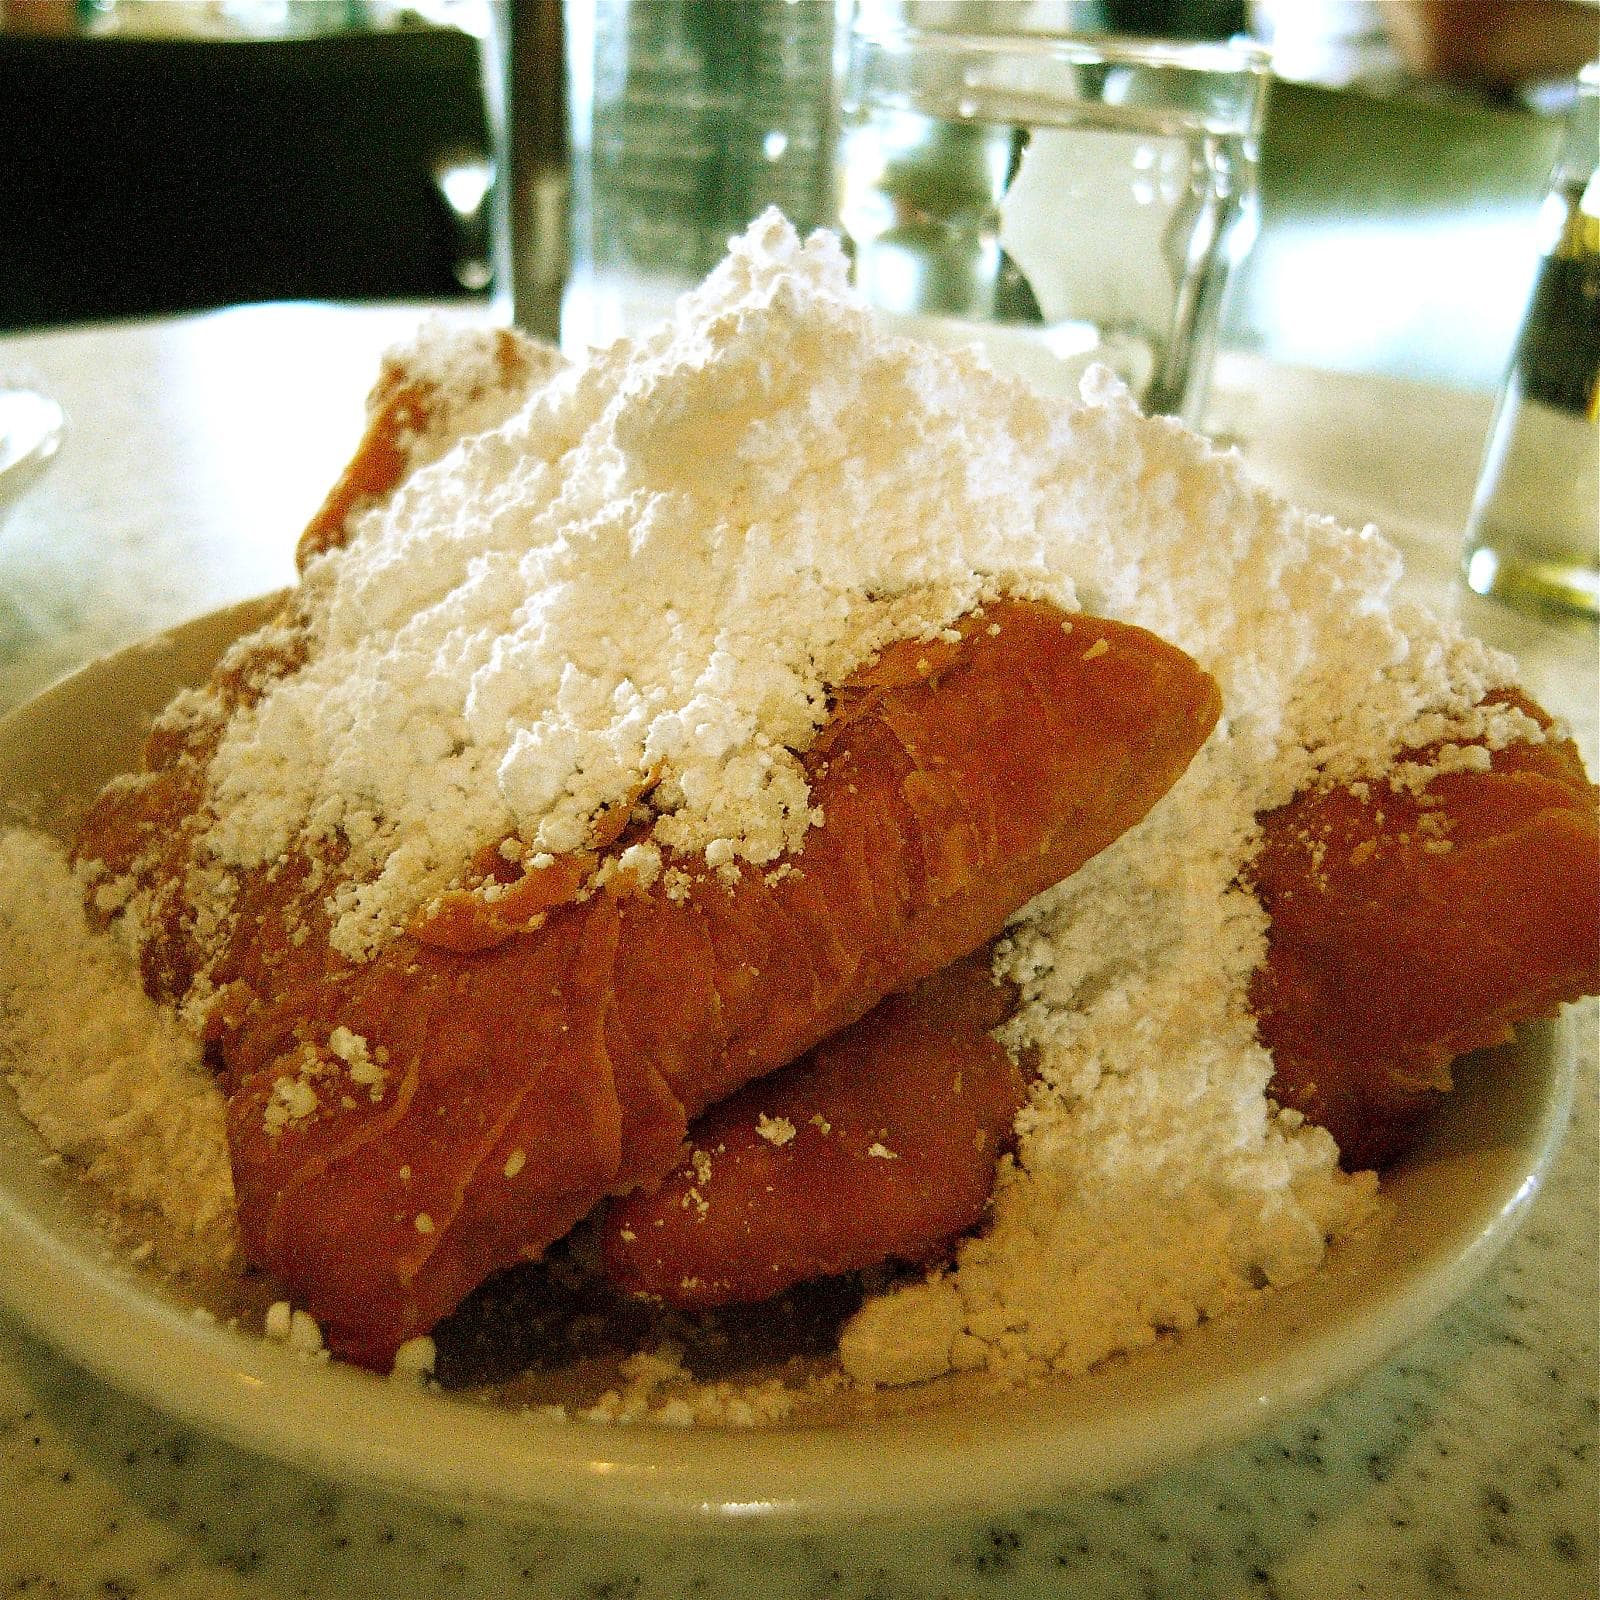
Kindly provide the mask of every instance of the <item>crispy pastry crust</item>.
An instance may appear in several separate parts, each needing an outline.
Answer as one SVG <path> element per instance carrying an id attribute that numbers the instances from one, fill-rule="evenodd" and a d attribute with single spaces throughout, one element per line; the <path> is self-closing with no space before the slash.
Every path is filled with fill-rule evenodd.
<path id="1" fill-rule="evenodd" d="M 150 972 L 159 993 L 181 994 L 199 964 L 220 998 L 211 1013 L 246 1253 L 320 1320 L 337 1353 L 380 1366 L 494 1269 L 538 1255 L 604 1197 L 663 1176 L 677 1158 L 688 1118 L 860 1018 L 879 1001 L 985 944 L 1024 901 L 1068 874 L 1140 818 L 1180 775 L 1218 717 L 1217 687 L 1186 655 L 1142 630 L 1023 602 L 999 602 L 960 623 L 953 641 L 903 641 L 837 689 L 835 711 L 803 759 L 822 822 L 786 870 L 692 871 L 681 898 L 621 874 L 486 940 L 430 939 L 427 926 L 397 935 L 369 961 L 352 964 L 329 947 L 326 900 L 338 881 L 338 860 L 300 854 L 239 876 L 222 950 L 206 951 L 186 888 L 209 735 L 153 745 L 154 772 L 109 790 L 85 827 L 79 853 L 144 875 L 159 907 Z M 357 1080 L 331 1043 L 341 1028 L 368 1053 L 368 1080 Z M 274 1117 L 302 1083 L 315 1109 Z M 226 699 L 256 680 L 232 663 Z"/>
<path id="2" fill-rule="evenodd" d="M 1264 845 L 1250 872 L 1270 920 L 1268 957 L 1253 979 L 1251 998 L 1261 1036 L 1275 1059 L 1272 1093 L 1332 1133 L 1349 1168 L 1387 1165 L 1411 1146 L 1426 1114 L 1451 1086 L 1451 1063 L 1462 1054 L 1510 1039 L 1512 1026 L 1600 988 L 1600 843 L 1595 792 L 1570 741 L 1553 739 L 1494 750 L 1488 769 L 1441 772 L 1416 794 L 1381 783 L 1307 791 L 1262 819 Z M 1513 691 L 1503 697 L 1548 728 L 1548 715 Z M 1426 766 L 1434 751 L 1408 753 Z"/>

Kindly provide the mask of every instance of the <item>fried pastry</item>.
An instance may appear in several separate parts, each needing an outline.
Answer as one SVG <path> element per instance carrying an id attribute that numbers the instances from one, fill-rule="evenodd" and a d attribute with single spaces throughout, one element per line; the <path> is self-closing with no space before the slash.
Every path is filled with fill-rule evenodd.
<path id="1" fill-rule="evenodd" d="M 280 614 L 160 717 L 140 772 L 110 786 L 85 822 L 76 859 L 96 914 L 121 918 L 152 990 L 201 1030 L 221 1082 L 244 1247 L 345 1355 L 378 1366 L 497 1268 L 535 1257 L 604 1199 L 621 1219 L 690 1212 L 611 1267 L 641 1287 L 727 1298 L 889 1254 L 919 1261 L 978 1217 L 988 1230 L 948 1277 L 943 1309 L 889 1290 L 871 1312 L 931 1359 L 1067 1372 L 1314 1271 L 1327 1245 L 1370 1218 L 1375 1179 L 1339 1173 L 1332 1140 L 1270 1103 L 1248 990 L 1267 924 L 1242 882 L 1261 814 L 1293 794 L 1313 764 L 1382 779 L 1394 745 L 1448 730 L 1496 749 L 1530 736 L 1526 715 L 1469 710 L 1512 664 L 1394 596 L 1400 562 L 1380 538 L 1293 511 L 1176 423 L 1146 421 L 1100 372 L 1071 407 L 1026 390 L 979 360 L 886 334 L 849 295 L 836 242 L 798 239 L 776 215 L 760 220 L 662 326 L 572 364 L 507 332 L 421 338 L 384 371 L 361 450 L 300 543 L 303 580 Z M 981 963 L 950 973 L 1044 887 L 1057 891 L 1013 919 L 1007 957 L 1029 997 L 1005 1036 L 1030 1051 L 1036 1091 L 1016 1118 L 1019 1074 L 988 1039 Z M 1267 823 L 1261 900 L 1320 873 L 1332 828 L 1314 810 Z M 1441 809 L 1388 846 L 1388 813 L 1366 817 L 1349 859 L 1477 849 Z M 1306 986 L 1257 1003 L 1265 1029 L 1336 1003 Z M 972 1284 L 988 1309 L 935 1349 Z M 863 1382 L 889 1371 L 848 1340 L 840 1359 Z M 1008 1122 L 1018 1157 L 983 1215 Z M 1446 748 L 1440 768 L 1493 767 L 1486 751 Z M 1475 1035 L 1447 1026 L 1402 1071 Z M 1315 1060 L 1298 1088 L 1308 1104 L 1332 1081 Z M 1143 817 L 1145 825 L 1073 879 L 1074 869 Z M 1205 743 L 1181 794 L 1155 804 Z"/>
<path id="2" fill-rule="evenodd" d="M 944 1255 L 953 1239 L 979 1222 L 1025 1092 L 1024 1076 L 992 1032 L 1014 1008 L 1015 991 L 995 980 L 987 947 L 882 1002 L 861 1021 L 817 1045 L 805 1058 L 719 1102 L 694 1124 L 688 1149 L 668 1177 L 612 1204 L 600 1229 L 605 1273 L 622 1288 L 691 1311 L 763 1299 L 804 1280 L 897 1261 L 919 1263 Z"/>
<path id="3" fill-rule="evenodd" d="M 1273 1056 L 1272 1096 L 1333 1134 L 1347 1171 L 1386 1166 L 1406 1154 L 1446 1091 L 1458 1056 L 1509 1039 L 1513 1025 L 1600 989 L 1600 849 L 1595 792 L 1571 741 L 1553 735 L 1484 752 L 1483 763 L 1437 773 L 1438 747 L 1402 752 L 1395 769 L 1414 781 L 1313 787 L 1261 818 L 1262 844 L 1249 878 L 1270 918 L 1267 952 L 1249 992 L 1260 1036 Z M 971 1140 L 990 1136 L 970 1095 L 974 1070 L 999 1089 L 1003 1051 L 989 1034 L 1010 1008 L 992 999 L 986 1016 L 971 963 L 891 1001 L 802 1064 L 736 1095 L 691 1129 L 692 1151 L 663 1185 L 613 1205 L 605 1229 L 607 1271 L 620 1286 L 684 1308 L 756 1300 L 801 1279 L 895 1259 L 917 1261 L 980 1220 L 993 1173 L 971 1160 Z M 866 1159 L 876 1123 L 887 1124 L 906 1116 L 911 1168 Z M 1497 696 L 1549 731 L 1546 713 L 1514 690 Z M 795 1132 L 776 1146 L 762 1132 L 773 1116 Z M 952 1167 L 948 1196 L 932 1173 L 942 1160 Z M 980 1003 L 952 1017 L 949 1004 L 965 995 Z M 849 1127 L 855 1138 L 827 1139 L 818 1130 Z"/>
<path id="4" fill-rule="evenodd" d="M 1427 1113 L 1451 1087 L 1451 1063 L 1461 1054 L 1508 1040 L 1514 1024 L 1600 989 L 1600 845 L 1595 792 L 1570 741 L 1553 737 L 1494 749 L 1481 766 L 1436 772 L 1418 789 L 1384 783 L 1311 789 L 1262 819 L 1263 846 L 1251 869 L 1252 882 L 1270 918 L 1268 955 L 1252 982 L 1251 1004 L 1275 1065 L 1272 1094 L 1331 1131 L 1349 1168 L 1385 1165 L 1405 1153 Z M 1522 695 L 1503 696 L 1547 728 L 1550 719 Z M 1401 760 L 1431 769 L 1437 750 L 1407 752 Z"/>
<path id="5" fill-rule="evenodd" d="M 156 992 L 180 997 L 198 975 L 215 997 L 208 1021 L 228 1100 L 228 1131 L 245 1252 L 319 1319 L 335 1352 L 380 1367 L 494 1269 L 538 1255 L 603 1198 L 664 1175 L 677 1156 L 688 1118 L 860 1018 L 878 1002 L 986 943 L 1025 900 L 1067 875 L 1143 815 L 1179 776 L 1219 715 L 1215 683 L 1179 651 L 1142 630 L 1030 603 L 1001 601 L 966 619 L 945 640 L 901 642 L 836 690 L 834 711 L 803 760 L 824 823 L 780 870 L 695 871 L 686 894 L 558 862 L 477 892 L 479 912 L 453 897 L 364 962 L 340 956 L 329 943 L 329 902 L 339 863 L 301 852 L 240 876 L 219 951 L 205 950 L 205 908 L 187 903 L 184 886 L 210 731 L 155 739 L 145 779 L 112 786 L 86 821 L 77 851 L 109 872 L 153 877 L 165 926 L 146 946 Z M 246 698 L 279 663 L 244 660 L 224 666 L 227 697 Z M 522 904 L 521 925 L 506 921 L 506 904 Z"/>

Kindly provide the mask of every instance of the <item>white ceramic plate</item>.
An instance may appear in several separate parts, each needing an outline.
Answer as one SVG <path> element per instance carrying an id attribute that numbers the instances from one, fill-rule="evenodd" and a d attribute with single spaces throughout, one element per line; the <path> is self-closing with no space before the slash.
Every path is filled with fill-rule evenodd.
<path id="1" fill-rule="evenodd" d="M 614 1528 L 621 1522 L 726 1528 L 934 1515 L 1040 1503 L 1057 1493 L 1122 1483 L 1238 1439 L 1354 1378 L 1416 1333 L 1478 1279 L 1519 1222 L 1565 1126 L 1573 1073 L 1570 1039 L 1558 1025 L 1542 1025 L 1462 1069 L 1460 1086 L 1415 1158 L 1386 1185 L 1395 1220 L 1338 1252 L 1318 1277 L 1267 1298 L 1249 1313 L 1209 1325 L 1086 1378 L 1006 1396 L 950 1391 L 940 1403 L 893 1419 L 748 1430 L 678 1430 L 545 1421 L 424 1392 L 350 1368 L 305 1361 L 257 1338 L 198 1321 L 148 1274 L 115 1257 L 92 1226 L 82 1197 L 40 1164 L 42 1146 L 0 1089 L 0 1295 L 47 1340 L 112 1384 L 229 1440 L 342 1481 L 365 1481 L 453 1505 L 483 1505 Z M 144 720 L 180 686 L 200 680 L 223 645 L 260 614 L 260 603 L 215 614 L 88 667 L 0 723 L 0 821 L 94 792 L 104 777 L 132 763 Z"/>

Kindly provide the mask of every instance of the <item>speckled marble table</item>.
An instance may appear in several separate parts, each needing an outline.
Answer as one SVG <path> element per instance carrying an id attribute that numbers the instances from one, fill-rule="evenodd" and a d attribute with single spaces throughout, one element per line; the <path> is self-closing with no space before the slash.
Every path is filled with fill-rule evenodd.
<path id="1" fill-rule="evenodd" d="M 1398 1355 L 1355 1385 L 1247 1443 L 1126 1489 L 985 1520 L 810 1536 L 683 1540 L 563 1532 L 455 1516 L 316 1480 L 185 1428 L 91 1380 L 0 1315 L 0 1596 L 273 1600 L 296 1596 L 531 1595 L 619 1600 L 742 1597 L 1082 1596 L 1243 1597 L 1591 1596 L 1597 1591 L 1597 1534 L 1597 1248 L 1596 1011 L 1575 1014 L 1581 1069 L 1572 1128 L 1521 1233 L 1480 1286 Z M 378 350 L 415 321 L 410 310 L 270 306 L 196 318 L 0 339 L 0 376 L 32 375 L 67 405 L 72 433 L 51 473 L 0 520 L 0 710 L 27 697 L 64 670 L 162 626 L 289 580 L 291 533 L 315 505 L 353 442 Z M 1596 757 L 1595 632 L 1538 623 L 1475 600 L 1453 583 L 1453 549 L 1487 420 L 1487 396 L 1274 369 L 1238 356 L 1223 366 L 1215 418 L 1271 481 L 1346 519 L 1376 518 L 1407 550 L 1414 586 L 1520 656 L 1533 691 L 1574 724 L 1592 767 Z"/>

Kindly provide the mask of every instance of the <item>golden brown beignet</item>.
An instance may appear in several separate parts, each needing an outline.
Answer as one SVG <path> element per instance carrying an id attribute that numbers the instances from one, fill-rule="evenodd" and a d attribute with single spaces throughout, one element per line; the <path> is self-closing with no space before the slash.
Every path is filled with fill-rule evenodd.
<path id="1" fill-rule="evenodd" d="M 110 788 L 87 822 L 77 853 L 147 879 L 160 904 L 147 970 L 159 993 L 181 995 L 197 967 L 223 996 L 212 1012 L 245 1252 L 320 1320 L 336 1353 L 379 1366 L 495 1269 L 539 1254 L 602 1198 L 662 1176 L 676 1159 L 688 1116 L 801 1054 L 881 1000 L 986 943 L 1023 902 L 1068 874 L 1140 818 L 1181 774 L 1219 715 L 1217 687 L 1186 655 L 1142 630 L 1020 602 L 998 602 L 960 624 L 955 641 L 905 641 L 839 687 L 835 712 L 804 758 L 814 802 L 826 817 L 785 872 L 741 867 L 729 883 L 701 869 L 684 899 L 620 876 L 585 899 L 554 905 L 521 930 L 492 923 L 487 940 L 461 940 L 459 907 L 446 909 L 450 936 L 430 941 L 428 925 L 397 935 L 370 960 L 354 964 L 329 948 L 326 904 L 339 862 L 304 858 L 240 874 L 231 930 L 221 951 L 209 950 L 184 886 L 212 730 L 153 743 L 154 773 Z M 228 695 L 244 699 L 273 664 L 225 666 Z M 292 1115 L 296 1083 L 311 1090 L 314 1110 Z"/>
<path id="2" fill-rule="evenodd" d="M 1600 988 L 1600 854 L 1595 793 L 1569 740 L 1514 744 L 1490 755 L 1490 770 L 1439 774 L 1417 796 L 1379 783 L 1311 790 L 1262 818 L 1263 844 L 1251 877 L 1271 920 L 1267 958 L 1252 980 L 1251 1001 L 1275 1064 L 1271 1094 L 1334 1134 L 1347 1170 L 1386 1165 L 1406 1152 L 1450 1083 L 1450 1064 L 1464 1052 L 1505 1041 L 1512 1025 Z M 691 1160 L 658 1189 L 613 1206 L 605 1229 L 607 1270 L 620 1285 L 686 1307 L 758 1299 L 803 1278 L 916 1255 L 978 1221 L 993 1177 L 958 1166 L 948 1212 L 933 1180 L 939 1161 L 971 1139 L 980 1113 L 949 1089 L 955 1070 L 981 1045 L 1002 1016 L 950 1018 L 947 997 L 978 992 L 960 976 L 896 997 L 799 1066 L 740 1093 L 692 1129 L 694 1148 L 712 1157 L 705 1182 Z M 885 1121 L 904 1106 L 914 1108 L 907 1148 L 926 1153 L 927 1186 L 913 1189 L 886 1165 L 816 1135 L 817 1126 L 867 1125 L 869 1106 Z M 781 1114 L 797 1131 L 793 1141 L 777 1148 L 759 1138 L 757 1117 Z M 1550 719 L 1523 695 L 1500 695 L 1548 728 Z M 967 1221 L 938 1232 L 958 1211 Z M 1435 751 L 1406 753 L 1426 765 Z"/>
<path id="3" fill-rule="evenodd" d="M 1441 772 L 1416 795 L 1381 784 L 1308 791 L 1262 819 L 1263 845 L 1250 874 L 1270 920 L 1268 957 L 1253 981 L 1250 1001 L 1275 1062 L 1271 1093 L 1333 1133 L 1348 1169 L 1385 1165 L 1408 1149 L 1424 1116 L 1451 1085 L 1450 1065 L 1460 1054 L 1508 1040 L 1512 1026 L 1600 988 L 1600 843 L 1595 792 L 1570 741 L 1519 743 L 1491 753 L 1490 770 Z M 1546 727 L 1550 719 L 1522 695 L 1505 696 Z"/>
<path id="4" fill-rule="evenodd" d="M 1014 991 L 994 981 L 987 947 L 899 994 L 888 997 L 858 1022 L 815 1047 L 806 1057 L 713 1106 L 691 1129 L 690 1147 L 664 1181 L 611 1204 L 600 1230 L 605 1271 L 620 1287 L 689 1310 L 762 1300 L 800 1281 L 875 1265 L 890 1259 L 919 1263 L 944 1252 L 953 1238 L 979 1222 L 993 1185 L 997 1156 L 1008 1141 L 1025 1092 L 1023 1075 L 991 1033 L 1013 1009 Z"/>

